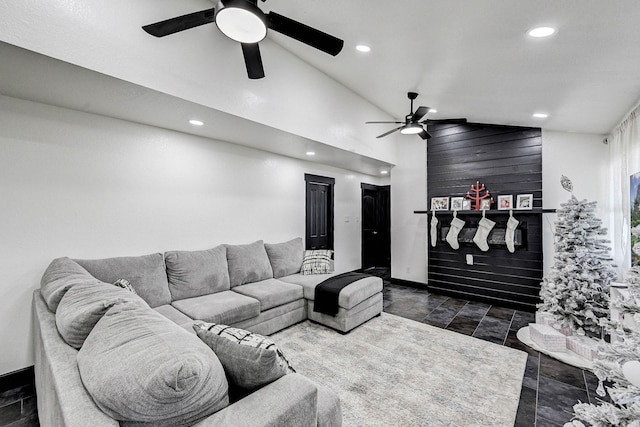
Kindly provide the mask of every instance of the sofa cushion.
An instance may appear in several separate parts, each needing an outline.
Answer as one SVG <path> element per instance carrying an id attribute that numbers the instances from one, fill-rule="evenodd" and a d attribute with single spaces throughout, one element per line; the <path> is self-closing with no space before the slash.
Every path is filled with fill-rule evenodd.
<path id="1" fill-rule="evenodd" d="M 285 282 L 299 285 L 303 287 L 304 294 L 304 298 L 308 300 L 313 300 L 315 297 L 315 287 L 320 283 L 329 278 L 337 275 L 338 273 L 321 274 L 311 275 L 304 275 L 300 273 L 281 278 L 280 280 Z"/>
<path id="2" fill-rule="evenodd" d="M 263 280 L 273 277 L 273 271 L 262 240 L 253 243 L 244 245 L 226 245 L 227 249 L 227 257 L 231 288 L 247 283 L 257 282 Z"/>
<path id="3" fill-rule="evenodd" d="M 274 381 L 288 373 L 295 372 L 276 344 L 270 338 L 241 329 L 213 323 L 197 322 L 193 326 L 196 333 L 214 352 L 221 362 L 230 381 L 237 386 L 246 389 L 254 389 Z"/>
<path id="4" fill-rule="evenodd" d="M 72 287 L 79 284 L 97 284 L 102 282 L 93 276 L 85 269 L 76 262 L 67 257 L 62 257 L 53 260 L 46 269 L 41 279 L 41 294 L 51 312 L 55 312 L 64 294 Z"/>
<path id="5" fill-rule="evenodd" d="M 223 244 L 212 249 L 197 251 L 171 251 L 165 253 L 166 268 L 171 295 L 173 300 L 195 297 L 231 289 L 230 284 L 226 254 L 226 248 Z"/>
<path id="6" fill-rule="evenodd" d="M 278 278 L 300 272 L 303 260 L 304 250 L 302 238 L 296 238 L 286 242 L 275 244 L 264 243 L 264 245 L 273 270 L 273 277 Z"/>
<path id="7" fill-rule="evenodd" d="M 129 291 L 110 284 L 102 283 L 85 283 L 74 286 L 66 292 L 59 304 L 56 313 L 56 325 L 61 336 L 69 345 L 77 349 L 81 347 L 94 326 L 113 305 L 128 302 L 136 303 L 143 307 L 149 307 L 141 298 Z"/>
<path id="8" fill-rule="evenodd" d="M 332 250 L 306 250 L 303 256 L 303 260 L 300 273 L 305 275 L 314 274 L 326 274 L 332 272 L 332 268 L 331 259 L 333 252 Z"/>
<path id="9" fill-rule="evenodd" d="M 256 299 L 260 302 L 260 309 L 263 311 L 303 298 L 303 289 L 301 286 L 281 281 L 277 279 L 268 279 L 259 282 L 251 283 L 234 287 L 233 291 Z"/>
<path id="10" fill-rule="evenodd" d="M 259 315 L 260 311 L 260 302 L 253 298 L 248 297 L 232 291 L 223 291 L 217 293 L 183 300 L 173 301 L 171 305 L 194 320 L 202 320 L 208 322 L 223 323 L 227 324 L 239 322 Z"/>
<path id="11" fill-rule="evenodd" d="M 156 307 L 153 309 L 170 320 L 180 326 L 188 325 L 192 324 L 193 320 L 189 317 L 171 305 L 169 304 Z"/>
<path id="12" fill-rule="evenodd" d="M 127 303 L 113 306 L 96 325 L 77 355 L 77 362 L 83 384 L 99 408 L 108 415 L 117 420 L 149 423 L 155 426 L 180 426 L 191 425 L 228 405 L 228 384 L 222 367 L 215 354 L 194 335 L 187 332 L 153 310 Z"/>
<path id="13" fill-rule="evenodd" d="M 144 256 L 124 257 L 90 260 L 76 260 L 76 262 L 86 269 L 91 275 L 104 282 L 112 283 L 120 279 L 125 279 L 129 281 L 139 295 L 153 308 L 171 302 L 171 295 L 169 291 L 167 277 L 165 269 L 163 254 L 157 253 Z"/>

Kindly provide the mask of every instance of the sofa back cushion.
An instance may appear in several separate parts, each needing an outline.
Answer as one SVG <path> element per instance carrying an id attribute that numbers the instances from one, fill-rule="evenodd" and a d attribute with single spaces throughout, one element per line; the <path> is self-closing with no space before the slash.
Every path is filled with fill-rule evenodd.
<path id="1" fill-rule="evenodd" d="M 182 426 L 191 425 L 228 405 L 228 384 L 221 364 L 213 352 L 193 334 L 180 327 L 153 310 L 128 303 L 112 306 L 95 326 L 77 355 L 78 366 L 83 384 L 99 408 L 112 418 L 127 422 L 144 422 L 154 426 Z"/>
<path id="2" fill-rule="evenodd" d="M 286 242 L 274 244 L 265 243 L 265 249 L 269 258 L 273 271 L 273 277 L 278 278 L 293 274 L 299 273 L 302 265 L 304 250 L 302 238 L 296 238 Z"/>
<path id="3" fill-rule="evenodd" d="M 226 245 L 227 249 L 227 258 L 231 288 L 247 283 L 251 283 L 273 278 L 273 271 L 262 240 L 253 243 L 244 245 Z"/>
<path id="4" fill-rule="evenodd" d="M 139 296 L 145 300 L 151 308 L 170 303 L 171 299 L 165 267 L 163 254 L 156 253 L 148 255 L 133 257 L 121 257 L 92 260 L 75 260 L 80 265 L 96 278 L 104 282 L 113 283 L 120 279 L 126 279 L 133 287 Z"/>
<path id="5" fill-rule="evenodd" d="M 211 294 L 230 289 L 230 283 L 226 253 L 226 248 L 223 244 L 212 249 L 197 251 L 171 251 L 165 253 L 166 269 L 172 300 L 177 300 Z"/>
<path id="6" fill-rule="evenodd" d="M 67 344 L 77 349 L 81 347 L 94 326 L 112 306 L 127 302 L 137 303 L 142 307 L 149 307 L 140 297 L 125 289 L 104 282 L 79 284 L 70 288 L 61 299 L 56 312 L 56 324 L 58 331 Z"/>
<path id="7" fill-rule="evenodd" d="M 72 287 L 79 284 L 97 284 L 101 282 L 93 276 L 85 269 L 76 262 L 67 257 L 62 257 L 53 260 L 46 269 L 41 279 L 41 294 L 50 310 L 55 313 L 59 304 L 66 292 Z"/>

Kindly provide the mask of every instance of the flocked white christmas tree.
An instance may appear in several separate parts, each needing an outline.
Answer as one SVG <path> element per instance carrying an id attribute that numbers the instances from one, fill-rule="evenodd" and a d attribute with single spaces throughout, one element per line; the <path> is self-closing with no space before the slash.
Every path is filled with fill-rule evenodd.
<path id="1" fill-rule="evenodd" d="M 612 325 L 615 329 L 610 344 L 602 341 L 599 346 L 598 356 L 594 362 L 594 372 L 599 379 L 598 394 L 604 397 L 605 393 L 602 381 L 608 380 L 613 384 L 606 388 L 613 403 L 602 401 L 597 404 L 578 403 L 573 407 L 575 417 L 572 422 L 565 424 L 565 427 L 573 426 L 583 427 L 585 422 L 589 425 L 596 427 L 623 426 L 628 427 L 640 427 L 640 380 L 637 376 L 640 369 L 640 300 L 640 267 L 636 266 L 631 269 L 627 275 L 626 281 L 631 295 L 630 299 L 612 301 L 612 307 L 622 314 L 624 319 L 630 319 L 635 328 L 628 328 L 624 326 L 627 322 L 616 322 Z"/>
<path id="2" fill-rule="evenodd" d="M 607 232 L 602 223 L 595 215 L 596 202 L 580 201 L 572 194 L 570 199 L 557 211 L 558 217 L 556 223 L 554 264 L 549 275 L 542 280 L 540 295 L 542 302 L 537 306 L 539 310 L 552 314 L 559 323 L 567 323 L 579 336 L 589 332 L 599 335 L 609 316 L 609 284 L 616 275 L 609 252 L 608 241 L 601 237 Z M 570 180 L 563 175 L 561 181 L 564 189 L 571 192 L 573 188 Z"/>

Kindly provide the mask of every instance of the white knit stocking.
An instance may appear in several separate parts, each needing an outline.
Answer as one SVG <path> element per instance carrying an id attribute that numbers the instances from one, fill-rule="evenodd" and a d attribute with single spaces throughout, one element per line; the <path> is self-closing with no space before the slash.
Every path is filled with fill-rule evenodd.
<path id="1" fill-rule="evenodd" d="M 483 217 L 479 222 L 477 231 L 473 239 L 474 243 L 483 251 L 488 251 L 489 247 L 487 240 L 488 235 L 495 225 L 495 222 Z"/>
<path id="2" fill-rule="evenodd" d="M 465 225 L 465 221 L 462 220 L 456 217 L 454 217 L 451 222 L 449 230 L 446 237 L 446 241 L 448 242 L 452 249 L 456 250 L 459 248 L 458 237 L 461 230 Z"/>
<path id="3" fill-rule="evenodd" d="M 433 214 L 430 223 L 430 234 L 431 246 L 434 247 L 436 246 L 437 238 L 437 228 L 438 220 L 435 214 Z"/>
<path id="4" fill-rule="evenodd" d="M 505 234 L 505 242 L 508 249 L 510 253 L 515 253 L 514 238 L 515 230 L 519 223 L 512 215 L 507 222 L 507 228 Z"/>

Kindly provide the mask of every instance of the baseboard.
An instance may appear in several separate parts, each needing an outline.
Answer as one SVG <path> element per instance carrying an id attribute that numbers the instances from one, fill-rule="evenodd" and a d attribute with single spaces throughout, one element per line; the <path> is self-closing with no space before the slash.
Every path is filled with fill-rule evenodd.
<path id="1" fill-rule="evenodd" d="M 6 374 L 0 375 L 0 393 L 15 389 L 27 385 L 34 385 L 35 382 L 34 377 L 34 368 L 35 367 L 31 366 L 26 368 L 8 373 Z"/>
<path id="2" fill-rule="evenodd" d="M 389 281 L 393 284 L 409 287 L 417 288 L 419 289 L 428 290 L 427 284 L 422 282 L 411 281 L 403 279 L 394 278 L 392 277 Z"/>

